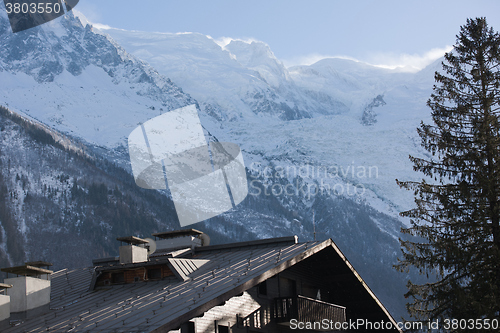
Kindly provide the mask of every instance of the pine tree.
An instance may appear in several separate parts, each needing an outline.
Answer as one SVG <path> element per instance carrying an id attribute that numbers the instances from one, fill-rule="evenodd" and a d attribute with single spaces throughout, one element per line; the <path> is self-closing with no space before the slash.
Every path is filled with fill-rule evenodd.
<path id="1" fill-rule="evenodd" d="M 500 93 L 500 35 L 488 26 L 485 18 L 467 19 L 467 24 L 461 27 L 454 49 L 445 55 L 445 60 L 442 64 L 444 75 L 436 71 L 433 93 L 427 103 L 432 111 L 433 125 L 422 123 L 418 129 L 423 147 L 433 155 L 427 159 L 409 156 L 416 170 L 428 177 L 420 182 L 397 182 L 402 187 L 414 191 L 416 208 L 400 214 L 411 219 L 411 225 L 402 232 L 416 237 L 401 242 L 403 255 L 396 268 L 403 272 L 415 267 L 422 274 L 435 274 L 435 278 L 424 284 L 415 284 L 409 281 L 406 297 L 411 297 L 412 302 L 406 305 L 410 315 L 421 320 L 499 318 L 500 304 Z"/>

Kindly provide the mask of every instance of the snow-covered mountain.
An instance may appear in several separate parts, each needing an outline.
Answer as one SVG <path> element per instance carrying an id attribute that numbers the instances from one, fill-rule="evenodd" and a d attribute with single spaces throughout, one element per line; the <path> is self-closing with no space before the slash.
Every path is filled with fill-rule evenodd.
<path id="1" fill-rule="evenodd" d="M 395 217 L 400 210 L 408 208 L 412 201 L 411 194 L 400 190 L 393 179 L 416 179 L 407 156 L 411 153 L 422 153 L 415 129 L 421 120 L 429 120 L 429 111 L 425 105 L 433 82 L 433 70 L 415 74 L 403 73 L 343 59 L 326 59 L 310 66 L 299 66 L 286 69 L 265 43 L 234 40 L 222 47 L 209 37 L 194 33 L 171 34 L 134 32 L 112 29 L 105 30 L 104 35 L 96 34 L 90 26 L 84 28 L 79 21 L 67 16 L 21 34 L 11 34 L 6 17 L 0 19 L 0 29 L 4 37 L 0 42 L 0 98 L 6 106 L 29 115 L 62 131 L 77 136 L 94 145 L 110 148 L 122 147 L 128 134 L 137 124 L 176 107 L 198 102 L 205 127 L 220 140 L 236 142 L 243 147 L 250 165 L 255 161 L 264 166 L 273 161 L 283 167 L 318 166 L 332 171 L 326 177 L 331 187 L 341 183 L 344 188 L 349 184 L 362 186 L 364 199 L 378 209 Z M 371 175 L 357 175 L 358 170 L 373 170 Z"/>
<path id="2" fill-rule="evenodd" d="M 178 229 L 179 225 L 172 200 L 161 193 L 138 188 L 129 173 L 98 155 L 91 152 L 78 142 L 37 122 L 0 107 L 0 268 L 40 259 L 52 262 L 55 269 L 85 267 L 91 265 L 91 259 L 116 255 L 116 237 L 133 234 L 148 237 L 153 232 Z M 216 243 L 233 241 L 235 235 L 230 232 L 222 234 L 212 229 L 205 229 Z M 252 236 L 249 231 L 232 228 L 234 232 L 244 239 Z M 230 224 L 220 217 L 216 223 L 219 227 Z"/>
<path id="3" fill-rule="evenodd" d="M 127 51 L 148 62 L 155 68 L 181 86 L 188 87 L 190 95 L 200 102 L 204 110 L 220 120 L 233 120 L 261 115 L 271 115 L 282 120 L 309 118 L 317 114 L 337 114 L 347 111 L 347 107 L 340 102 L 327 96 L 311 92 L 314 98 L 310 98 L 305 91 L 296 86 L 283 65 L 274 55 L 267 44 L 255 41 L 248 43 L 241 41 L 232 41 L 222 49 L 211 37 L 196 33 L 183 33 L 173 34 L 134 32 L 112 29 L 104 31 L 120 44 L 124 45 Z"/>
<path id="4" fill-rule="evenodd" d="M 161 73 L 176 82 L 200 104 L 206 127 L 220 139 L 236 142 L 242 146 L 250 161 L 258 162 L 261 168 L 271 163 L 284 168 L 313 166 L 330 170 L 328 175 L 310 177 L 319 182 L 323 179 L 332 187 L 337 185 L 345 190 L 349 184 L 364 189 L 362 198 L 381 211 L 396 217 L 399 211 L 409 208 L 412 202 L 412 195 L 399 189 L 394 179 L 417 179 L 419 175 L 414 175 L 408 154 L 424 154 L 415 130 L 421 120 L 430 121 L 430 112 L 425 103 L 432 89 L 434 69 L 438 69 L 439 61 L 417 74 L 387 69 L 345 59 L 324 59 L 310 66 L 285 67 L 264 42 L 233 40 L 222 46 L 208 36 L 195 33 L 149 33 L 106 28 L 102 33 L 110 36 L 129 52 L 149 63 Z M 373 170 L 371 176 L 362 172 L 367 170 Z M 275 101 L 283 102 L 281 110 Z M 297 110 L 291 113 L 283 110 Z"/>
<path id="5" fill-rule="evenodd" d="M 413 172 L 407 156 L 423 154 L 415 130 L 421 120 L 428 121 L 430 112 L 424 105 L 432 87 L 434 69 L 438 69 L 438 63 L 416 74 L 404 73 L 343 59 L 326 59 L 310 66 L 285 67 L 264 42 L 233 40 L 222 46 L 208 36 L 194 33 L 171 34 L 134 32 L 111 29 L 98 31 L 70 14 L 46 24 L 17 34 L 11 34 L 5 13 L 0 12 L 0 103 L 25 119 L 34 119 L 87 145 L 94 153 L 129 169 L 126 138 L 137 125 L 162 113 L 189 104 L 196 104 L 207 135 L 211 139 L 238 143 L 242 148 L 249 178 L 250 194 L 244 202 L 222 216 L 205 222 L 196 227 L 239 240 L 298 234 L 301 240 L 312 239 L 315 228 L 318 238 L 332 237 L 387 306 L 397 315 L 403 314 L 404 278 L 392 269 L 399 251 L 398 237 L 402 222 L 397 213 L 411 205 L 412 196 L 396 187 L 395 179 L 416 179 L 421 177 Z M 90 177 L 89 183 L 105 183 L 108 188 L 121 184 L 87 175 L 70 175 L 69 183 L 57 182 L 62 170 L 44 173 L 30 169 L 34 162 L 22 157 L 19 167 L 37 196 L 48 197 L 42 190 L 48 181 L 62 193 L 68 192 L 72 178 Z M 14 212 L 22 206 L 27 194 L 12 172 L 16 166 L 2 169 L 7 188 L 18 196 L 6 197 L 4 203 Z M 16 149 L 0 157 L 3 166 L 16 151 L 42 149 L 29 147 L 24 139 L 15 141 Z M 102 224 L 99 238 L 109 237 L 105 228 L 113 228 L 116 218 Z M 16 135 L 2 135 L 4 145 L 11 145 L 7 139 Z M 23 231 L 18 222 L 25 239 L 30 232 L 30 223 Z M 30 153 L 33 159 L 44 160 L 44 155 Z M 161 215 L 151 206 L 151 218 Z M 77 224 L 78 219 L 67 218 L 66 223 Z M 49 201 L 55 204 L 59 197 L 52 195 Z M 25 220 L 36 216 L 17 214 Z M 119 201 L 113 193 L 109 201 Z M 386 289 L 387 281 L 394 287 Z M 12 131 L 12 124 L 5 127 Z"/>
<path id="6" fill-rule="evenodd" d="M 166 111 L 196 102 L 167 78 L 160 75 L 151 67 L 127 53 L 113 41 L 93 32 L 91 26 L 84 27 L 71 13 L 41 26 L 18 33 L 12 34 L 5 12 L 0 11 L 0 99 L 3 104 L 21 112 L 25 111 L 31 116 L 64 132 L 73 134 L 93 144 L 109 147 L 115 147 L 124 143 L 124 139 L 137 124 Z"/>

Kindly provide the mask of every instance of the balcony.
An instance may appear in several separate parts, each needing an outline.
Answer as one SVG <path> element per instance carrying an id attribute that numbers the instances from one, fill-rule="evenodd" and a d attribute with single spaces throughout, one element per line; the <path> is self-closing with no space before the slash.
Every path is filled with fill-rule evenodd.
<path id="1" fill-rule="evenodd" d="M 274 309 L 273 314 L 275 322 L 280 324 L 289 325 L 291 319 L 295 319 L 299 322 L 320 322 L 325 319 L 334 323 L 339 322 L 341 323 L 346 321 L 345 307 L 317 300 L 303 296 L 298 295 L 293 297 L 283 297 L 274 299 Z"/>

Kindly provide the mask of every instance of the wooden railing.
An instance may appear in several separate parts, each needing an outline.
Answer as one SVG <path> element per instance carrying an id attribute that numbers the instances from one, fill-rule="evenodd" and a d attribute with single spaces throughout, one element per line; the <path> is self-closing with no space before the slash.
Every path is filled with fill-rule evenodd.
<path id="1" fill-rule="evenodd" d="M 298 295 L 293 297 L 287 297 L 275 298 L 273 316 L 277 323 L 285 323 L 290 322 L 291 319 L 295 319 L 301 322 L 310 322 L 321 321 L 325 319 L 335 322 L 345 322 L 346 320 L 345 307 L 317 300 L 303 296 Z"/>
<path id="2" fill-rule="evenodd" d="M 265 306 L 261 307 L 256 310 L 249 315 L 243 318 L 237 316 L 238 327 L 247 327 L 259 329 L 262 329 L 271 323 L 272 317 L 272 309 L 270 305 Z"/>

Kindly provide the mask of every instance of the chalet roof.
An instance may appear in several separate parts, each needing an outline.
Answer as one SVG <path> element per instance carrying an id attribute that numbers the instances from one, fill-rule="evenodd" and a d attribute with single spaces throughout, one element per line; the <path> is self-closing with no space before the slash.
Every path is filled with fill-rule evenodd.
<path id="1" fill-rule="evenodd" d="M 383 312 L 392 320 L 391 316 L 365 284 L 332 241 L 297 243 L 295 237 L 249 242 L 228 245 L 200 247 L 194 252 L 183 258 L 164 258 L 187 278 L 176 276 L 167 277 L 161 280 L 118 285 L 92 290 L 88 289 L 94 274 L 94 268 L 70 270 L 62 270 L 52 274 L 51 309 L 49 313 L 6 330 L 5 333 L 50 331 L 51 332 L 156 332 L 168 332 L 186 321 L 203 313 L 294 265 L 299 264 L 319 253 L 325 253 L 319 260 L 323 261 L 327 258 L 335 257 L 332 272 L 340 265 L 350 273 L 345 280 L 349 283 L 365 287 L 366 291 L 363 296 L 368 300 L 367 304 Z"/>

